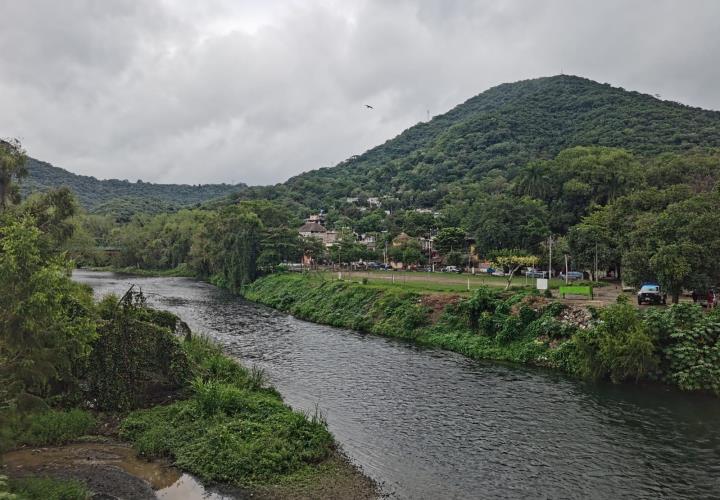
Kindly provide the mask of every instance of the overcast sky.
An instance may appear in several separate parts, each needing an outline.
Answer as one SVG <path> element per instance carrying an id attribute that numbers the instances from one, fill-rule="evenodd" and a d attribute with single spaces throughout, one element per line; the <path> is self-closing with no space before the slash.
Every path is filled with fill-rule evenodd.
<path id="1" fill-rule="evenodd" d="M 469 0 L 302 0 L 163 0 L 0 0 L 0 137 L 19 137 L 30 155 L 78 173 L 107 178 L 185 183 L 238 182 L 261 184 L 280 182 L 297 173 L 333 164 L 383 142 L 430 115 L 441 114 L 469 97 L 500 83 L 561 73 L 574 74 L 710 109 L 720 109 L 720 1 L 716 0 L 559 0 L 491 1 Z"/>

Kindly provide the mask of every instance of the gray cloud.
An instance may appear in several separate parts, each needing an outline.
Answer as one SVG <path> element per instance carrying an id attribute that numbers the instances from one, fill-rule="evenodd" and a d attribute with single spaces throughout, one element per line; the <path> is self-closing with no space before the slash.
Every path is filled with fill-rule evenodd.
<path id="1" fill-rule="evenodd" d="M 197 2 L 117 0 L 99 2 L 91 0 L 1 0 L 0 35 L 0 135 L 20 137 L 30 154 L 76 172 L 103 178 L 196 183 L 221 182 L 276 183 L 303 171 L 330 165 L 384 141 L 431 114 L 439 114 L 487 88 L 503 82 L 556 74 L 562 71 L 712 109 L 720 109 L 720 64 L 720 38 L 716 30 L 720 1 L 613 0 L 479 1 L 472 0 L 340 1 L 327 0 L 238 2 L 227 0 Z M 364 108 L 364 102 L 375 106 L 374 112 Z"/>

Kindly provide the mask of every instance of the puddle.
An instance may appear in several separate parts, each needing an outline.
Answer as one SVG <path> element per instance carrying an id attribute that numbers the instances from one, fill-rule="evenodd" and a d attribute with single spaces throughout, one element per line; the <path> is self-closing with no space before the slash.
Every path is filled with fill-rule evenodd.
<path id="1" fill-rule="evenodd" d="M 159 499 L 168 500 L 205 499 L 206 500 L 229 500 L 234 497 L 229 497 L 213 492 L 206 490 L 203 485 L 198 482 L 195 478 L 187 474 L 182 474 L 180 478 L 173 484 L 156 492 Z"/>
<path id="2" fill-rule="evenodd" d="M 25 470 L 59 470 L 63 471 L 75 468 L 91 466 L 97 468 L 99 476 L 104 468 L 117 468 L 130 475 L 148 482 L 159 498 L 166 500 L 225 500 L 231 498 L 209 491 L 193 477 L 159 461 L 147 461 L 137 458 L 133 448 L 120 444 L 82 443 L 56 447 L 18 450 L 7 453 L 2 457 L 5 469 L 13 469 L 17 472 Z"/>

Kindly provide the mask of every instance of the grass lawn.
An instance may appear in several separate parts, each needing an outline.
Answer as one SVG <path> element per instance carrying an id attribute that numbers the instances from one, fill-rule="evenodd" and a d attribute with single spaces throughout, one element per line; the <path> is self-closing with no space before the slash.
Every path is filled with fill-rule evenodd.
<path id="1" fill-rule="evenodd" d="M 507 282 L 506 278 L 484 274 L 482 275 L 439 273 L 392 271 L 342 271 L 342 279 L 346 280 L 357 281 L 367 278 L 368 284 L 374 287 L 404 289 L 417 292 L 449 292 L 462 293 L 468 291 L 468 287 L 473 290 L 481 286 L 488 286 L 505 288 Z M 532 278 L 527 279 L 523 276 L 516 276 L 512 282 L 511 289 L 534 288 L 536 280 Z M 326 279 L 337 279 L 339 275 L 337 271 L 321 271 L 312 274 L 320 275 Z M 565 283 L 559 279 L 553 279 L 550 284 L 550 288 L 557 288 Z"/>

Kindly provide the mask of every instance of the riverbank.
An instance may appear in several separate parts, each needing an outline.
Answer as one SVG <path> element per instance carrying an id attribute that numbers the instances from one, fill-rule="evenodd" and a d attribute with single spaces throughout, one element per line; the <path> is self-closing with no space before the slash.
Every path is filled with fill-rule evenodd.
<path id="1" fill-rule="evenodd" d="M 472 362 L 446 350 L 419 348 L 408 342 L 311 323 L 236 296 L 207 283 L 181 278 L 143 278 L 79 271 L 72 278 L 93 287 L 96 296 L 123 293 L 134 283 L 146 292 L 150 306 L 166 309 L 189 322 L 191 329 L 209 335 L 228 355 L 248 366 L 260 366 L 291 407 L 313 413 L 318 405 L 327 417 L 329 429 L 355 463 L 380 483 L 390 498 L 476 498 L 479 492 L 488 497 L 521 497 L 531 495 L 553 498 L 632 497 L 708 498 L 717 491 L 716 452 L 719 443 L 720 399 L 685 393 L 658 385 L 584 383 L 550 370 L 532 369 L 514 363 Z M 637 456 L 653 457 L 652 468 L 637 463 Z"/>
<path id="2" fill-rule="evenodd" d="M 147 277 L 187 277 L 192 278 L 196 277 L 195 273 L 192 270 L 185 266 L 180 266 L 169 269 L 145 269 L 133 266 L 124 267 L 110 266 L 104 266 L 100 267 L 90 267 L 82 268 L 89 271 L 98 272 L 111 272 L 124 275 Z"/>
<path id="3" fill-rule="evenodd" d="M 181 488 L 174 498 L 199 499 L 216 490 L 227 496 L 281 499 L 377 498 L 376 485 L 356 469 L 342 453 L 320 413 L 310 415 L 292 410 L 266 381 L 261 370 L 245 368 L 222 353 L 221 349 L 205 338 L 193 335 L 175 315 L 148 308 L 140 294 L 128 301 L 107 298 L 98 304 L 99 333 L 86 367 L 80 371 L 86 392 L 68 393 L 52 402 L 37 401 L 37 409 L 6 409 L 0 412 L 0 451 L 6 452 L 0 459 L 0 494 L 9 492 L 28 499 L 85 498 L 94 493 L 112 498 L 155 498 L 156 492 L 170 488 Z"/>
<path id="4" fill-rule="evenodd" d="M 577 377 L 598 379 L 606 378 L 616 382 L 659 381 L 684 389 L 720 393 L 720 318 L 718 313 L 704 314 L 700 308 L 691 304 L 682 304 L 663 309 L 638 310 L 625 300 L 603 308 L 569 306 L 543 297 L 531 290 L 505 292 L 482 286 L 468 295 L 419 293 L 356 281 L 329 280 L 321 275 L 283 273 L 263 277 L 245 288 L 243 294 L 246 298 L 313 322 L 412 341 L 417 344 L 454 351 L 472 359 L 507 361 L 556 369 Z"/>

